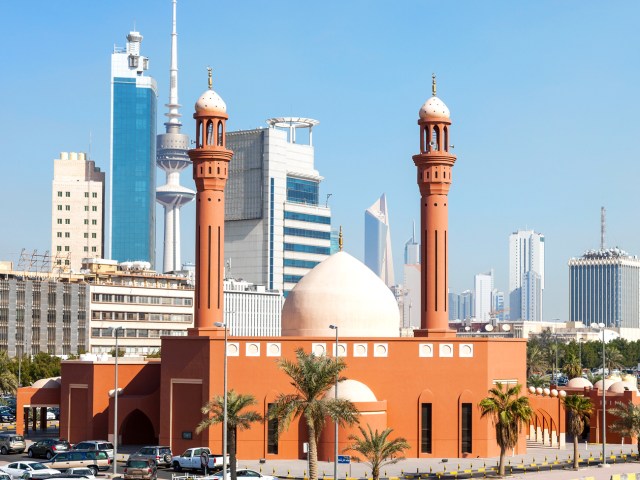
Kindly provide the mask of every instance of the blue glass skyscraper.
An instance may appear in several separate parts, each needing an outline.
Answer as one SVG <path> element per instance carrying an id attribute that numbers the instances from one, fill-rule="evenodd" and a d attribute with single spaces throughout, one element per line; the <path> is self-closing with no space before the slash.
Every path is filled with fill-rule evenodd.
<path id="1" fill-rule="evenodd" d="M 111 73 L 112 80 L 111 103 L 110 233 L 111 258 L 120 261 L 146 261 L 155 264 L 155 196 L 156 124 L 157 92 L 155 79 L 143 75 L 148 68 L 148 59 L 140 55 L 140 46 L 143 36 L 138 32 L 129 32 L 126 49 L 116 48 L 112 54 Z"/>

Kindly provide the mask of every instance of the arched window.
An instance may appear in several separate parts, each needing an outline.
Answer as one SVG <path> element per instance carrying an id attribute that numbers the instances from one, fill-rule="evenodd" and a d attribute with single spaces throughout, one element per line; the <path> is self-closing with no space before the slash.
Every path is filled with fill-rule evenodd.
<path id="1" fill-rule="evenodd" d="M 213 123 L 210 121 L 207 122 L 207 127 L 206 144 L 209 145 L 214 145 L 213 127 Z"/>
<path id="2" fill-rule="evenodd" d="M 201 143 L 201 134 L 202 122 L 200 121 L 197 122 L 196 133 L 196 148 L 200 148 L 202 146 Z"/>
<path id="3" fill-rule="evenodd" d="M 217 145 L 219 146 L 223 146 L 223 128 L 222 121 L 220 121 L 218 122 L 217 141 Z"/>
<path id="4" fill-rule="evenodd" d="M 434 152 L 439 150 L 439 139 L 440 141 L 439 129 L 438 127 L 434 127 L 432 132 L 431 141 L 431 148 Z"/>

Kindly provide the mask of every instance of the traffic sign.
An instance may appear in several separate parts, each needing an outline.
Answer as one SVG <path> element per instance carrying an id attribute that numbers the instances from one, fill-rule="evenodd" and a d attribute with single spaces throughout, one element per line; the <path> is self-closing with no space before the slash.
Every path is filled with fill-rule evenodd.
<path id="1" fill-rule="evenodd" d="M 338 455 L 338 464 L 350 464 L 351 462 L 351 457 L 348 455 Z"/>

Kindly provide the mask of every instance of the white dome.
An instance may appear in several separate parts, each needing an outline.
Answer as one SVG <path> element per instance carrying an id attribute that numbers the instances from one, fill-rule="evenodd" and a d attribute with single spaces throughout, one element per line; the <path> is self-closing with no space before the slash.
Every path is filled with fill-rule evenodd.
<path id="1" fill-rule="evenodd" d="M 338 384 L 338 398 L 351 401 L 352 402 L 376 402 L 377 400 L 374 394 L 368 386 L 361 382 L 354 380 L 348 379 Z M 326 398 L 335 398 L 335 385 L 323 396 Z"/>
<path id="2" fill-rule="evenodd" d="M 582 389 L 586 387 L 591 387 L 592 389 L 593 385 L 590 381 L 583 377 L 576 377 L 574 378 L 569 380 L 566 387 L 568 388 L 575 389 Z"/>
<path id="3" fill-rule="evenodd" d="M 431 119 L 438 120 L 436 119 L 446 120 L 450 120 L 450 112 L 447 106 L 436 96 L 432 96 L 424 103 L 419 112 L 419 117 L 424 120 Z"/>
<path id="4" fill-rule="evenodd" d="M 218 94 L 213 90 L 208 89 L 199 98 L 196 103 L 195 106 L 196 113 L 214 113 L 218 112 L 226 113 L 226 104 Z"/>
<path id="5" fill-rule="evenodd" d="M 328 326 L 337 324 L 340 338 L 349 337 L 397 337 L 399 333 L 399 312 L 396 300 L 390 289 L 366 266 L 345 252 L 338 252 L 323 261 L 303 277 L 289 294 L 284 304 L 281 319 L 283 336 L 322 336 L 335 337 L 335 332 Z"/>
<path id="6" fill-rule="evenodd" d="M 61 388 L 61 377 L 51 377 L 47 378 L 40 379 L 33 383 L 32 386 L 34 388 Z"/>
<path id="7" fill-rule="evenodd" d="M 614 383 L 608 387 L 607 391 L 613 393 L 622 393 L 625 391 L 638 391 L 637 382 L 631 382 L 619 381 Z"/>
<path id="8" fill-rule="evenodd" d="M 619 379 L 614 379 L 606 378 L 604 382 L 604 388 L 608 389 L 610 386 L 619 381 Z M 594 388 L 598 389 L 602 389 L 603 387 L 603 380 L 599 380 L 594 384 Z"/>

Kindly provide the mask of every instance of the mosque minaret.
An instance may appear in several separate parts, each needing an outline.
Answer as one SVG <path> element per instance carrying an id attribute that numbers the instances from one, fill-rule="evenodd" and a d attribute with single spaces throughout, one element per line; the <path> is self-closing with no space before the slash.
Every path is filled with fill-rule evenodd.
<path id="1" fill-rule="evenodd" d="M 228 166 L 233 155 L 232 151 L 226 148 L 226 122 L 228 118 L 226 111 L 226 104 L 216 92 L 212 90 L 212 73 L 209 67 L 209 89 L 202 94 L 196 103 L 193 117 L 196 121 L 196 148 L 187 152 L 193 164 L 193 176 L 196 186 L 196 268 L 195 291 L 195 314 L 194 325 L 197 332 L 206 334 L 206 330 L 216 330 L 215 323 L 224 321 L 223 314 L 224 216 L 224 191 L 228 177 Z"/>
<path id="2" fill-rule="evenodd" d="M 451 124 L 449 109 L 436 95 L 436 82 L 434 74 L 432 86 L 432 97 L 427 100 L 419 111 L 420 139 L 420 154 L 414 155 L 413 160 L 417 168 L 417 181 L 421 195 L 421 247 L 422 269 L 421 329 L 415 332 L 416 336 L 438 336 L 453 335 L 448 325 L 448 193 L 451 183 L 451 171 L 457 157 L 450 153 L 449 130 Z"/>
<path id="3" fill-rule="evenodd" d="M 171 43 L 170 84 L 168 110 L 166 114 L 169 120 L 165 123 L 166 133 L 157 135 L 157 166 L 166 173 L 166 184 L 156 188 L 156 201 L 164 206 L 164 245 L 163 272 L 170 272 L 182 269 L 180 254 L 181 245 L 180 238 L 180 208 L 193 200 L 195 194 L 192 190 L 180 185 L 180 172 L 189 166 L 190 162 L 187 154 L 189 147 L 189 139 L 188 135 L 181 133 L 181 127 L 178 98 L 177 36 L 176 27 L 176 0 L 173 0 L 173 9 Z"/>

